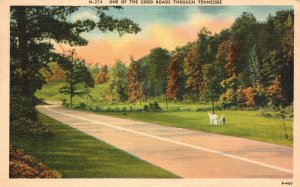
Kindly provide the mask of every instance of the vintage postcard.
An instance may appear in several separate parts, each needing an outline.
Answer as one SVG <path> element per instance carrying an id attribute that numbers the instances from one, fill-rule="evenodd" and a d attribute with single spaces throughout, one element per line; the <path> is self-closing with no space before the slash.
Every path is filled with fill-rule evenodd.
<path id="1" fill-rule="evenodd" d="M 0 186 L 189 186 L 300 186 L 299 175 L 299 126 L 299 61 L 299 1 L 246 1 L 204 0 L 96 0 L 62 1 L 3 0 L 0 4 L 1 9 L 0 24 L 1 49 L 0 53 L 1 101 L 1 121 Z"/>

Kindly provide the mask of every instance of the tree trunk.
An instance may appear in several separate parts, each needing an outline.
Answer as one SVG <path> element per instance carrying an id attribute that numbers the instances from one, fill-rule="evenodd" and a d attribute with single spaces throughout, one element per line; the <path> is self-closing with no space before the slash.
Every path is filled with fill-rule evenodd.
<path id="1" fill-rule="evenodd" d="M 214 115 L 214 104 L 213 99 L 211 100 L 212 104 L 212 111 Z"/>
<path id="2" fill-rule="evenodd" d="M 168 98 L 166 93 L 166 99 L 165 97 L 166 101 L 166 105 L 168 111 Z"/>
<path id="3" fill-rule="evenodd" d="M 74 87 L 72 83 L 70 83 L 70 104 L 72 109 L 73 102 L 74 90 L 73 91 Z"/>
<path id="4" fill-rule="evenodd" d="M 70 97 L 70 104 L 72 109 L 72 105 L 73 101 L 72 102 L 73 96 L 71 92 Z"/>
<path id="5" fill-rule="evenodd" d="M 19 49 L 18 53 L 21 64 L 22 73 L 21 74 L 21 89 L 22 95 L 29 96 L 32 94 L 29 89 L 29 81 L 28 77 L 29 71 L 29 60 L 28 43 L 27 26 L 26 11 L 26 7 L 20 6 L 16 8 L 16 19 L 18 30 L 19 47 L 17 48 Z"/>
<path id="6" fill-rule="evenodd" d="M 210 87 L 211 97 L 212 109 L 213 115 L 214 113 L 214 106 L 213 95 L 212 90 L 213 92 L 212 88 L 212 84 Z"/>

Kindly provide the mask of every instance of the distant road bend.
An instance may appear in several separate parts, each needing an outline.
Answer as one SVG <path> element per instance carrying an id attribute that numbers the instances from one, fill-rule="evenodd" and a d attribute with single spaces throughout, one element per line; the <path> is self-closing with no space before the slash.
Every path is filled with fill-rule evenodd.
<path id="1" fill-rule="evenodd" d="M 293 178 L 293 149 L 289 147 L 240 138 L 197 131 L 180 128 L 171 127 L 150 123 L 131 120 L 95 114 L 95 113 L 66 109 L 58 105 L 41 105 L 37 107 L 40 112 L 48 116 L 74 128 L 116 147 L 144 160 L 167 170 L 183 178 Z"/>

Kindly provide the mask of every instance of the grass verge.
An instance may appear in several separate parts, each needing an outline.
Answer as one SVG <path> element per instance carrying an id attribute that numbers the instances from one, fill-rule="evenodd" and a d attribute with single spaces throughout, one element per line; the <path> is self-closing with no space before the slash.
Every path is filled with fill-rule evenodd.
<path id="1" fill-rule="evenodd" d="M 287 128 L 288 140 L 285 136 L 285 130 L 282 120 L 275 118 L 268 118 L 260 116 L 259 111 L 215 111 L 220 117 L 222 113 L 226 118 L 226 126 L 212 126 L 209 124 L 209 120 L 207 112 L 198 112 L 191 111 L 187 112 L 128 112 L 127 115 L 124 115 L 120 112 L 100 112 L 100 114 L 129 119 L 154 123 L 164 125 L 195 130 L 239 137 L 255 140 L 276 144 L 291 146 L 293 145 L 293 121 L 289 120 L 285 121 Z"/>
<path id="2" fill-rule="evenodd" d="M 22 149 L 50 167 L 60 172 L 63 178 L 178 178 L 174 174 L 139 159 L 125 152 L 96 139 L 68 126 L 61 123 L 42 114 L 37 115 L 41 122 L 46 125 L 49 125 L 54 135 L 51 137 L 45 137 L 25 138 L 17 136 L 10 136 L 10 144 Z"/>

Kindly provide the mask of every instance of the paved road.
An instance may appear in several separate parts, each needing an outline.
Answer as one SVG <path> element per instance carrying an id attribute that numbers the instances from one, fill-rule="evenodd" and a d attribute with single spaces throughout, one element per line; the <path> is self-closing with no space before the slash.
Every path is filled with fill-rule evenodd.
<path id="1" fill-rule="evenodd" d="M 39 111 L 44 114 L 118 148 L 160 167 L 170 171 L 179 176 L 186 178 L 291 178 L 293 167 L 293 149 L 289 147 L 270 144 L 262 142 L 227 136 L 208 133 L 178 128 L 163 126 L 155 124 L 100 115 L 88 112 L 69 110 L 56 105 L 37 106 Z"/>

